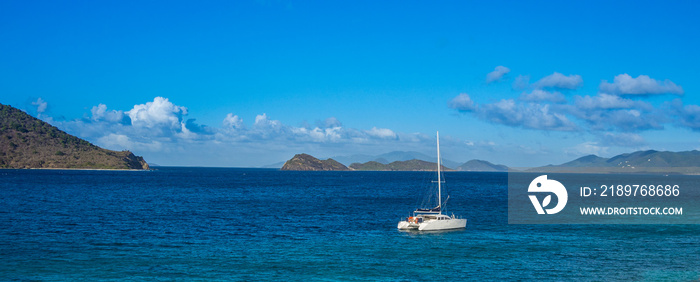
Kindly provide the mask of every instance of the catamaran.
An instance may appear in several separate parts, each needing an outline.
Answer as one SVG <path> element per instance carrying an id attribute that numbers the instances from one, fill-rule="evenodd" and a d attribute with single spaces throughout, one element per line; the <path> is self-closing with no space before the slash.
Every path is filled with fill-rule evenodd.
<path id="1" fill-rule="evenodd" d="M 442 214 L 443 206 L 441 191 L 443 182 L 441 178 L 441 164 L 439 140 L 439 132 L 437 132 L 437 163 L 438 205 L 433 208 L 419 208 L 414 211 L 412 216 L 399 222 L 397 227 L 401 230 L 408 230 L 431 231 L 465 228 L 466 227 L 467 219 L 455 217 L 453 213 L 451 216 Z"/>

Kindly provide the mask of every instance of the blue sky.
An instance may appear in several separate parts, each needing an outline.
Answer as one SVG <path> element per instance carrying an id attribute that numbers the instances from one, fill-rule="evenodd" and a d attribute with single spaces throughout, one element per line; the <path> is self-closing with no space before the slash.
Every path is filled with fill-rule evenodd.
<path id="1" fill-rule="evenodd" d="M 1 1 L 0 10 L 0 103 L 13 105 L 60 128 L 108 149 L 126 149 L 162 165 L 231 166 L 259 166 L 286 160 L 296 153 L 306 152 L 319 157 L 358 154 L 379 154 L 397 150 L 410 150 L 433 154 L 435 130 L 440 130 L 445 157 L 458 162 L 476 158 L 513 166 L 531 166 L 559 163 L 588 154 L 607 156 L 644 149 L 681 151 L 700 149 L 699 40 L 698 1 L 626 1 L 450 2 L 432 3 L 413 1 L 208 1 L 204 3 L 169 1 Z"/>

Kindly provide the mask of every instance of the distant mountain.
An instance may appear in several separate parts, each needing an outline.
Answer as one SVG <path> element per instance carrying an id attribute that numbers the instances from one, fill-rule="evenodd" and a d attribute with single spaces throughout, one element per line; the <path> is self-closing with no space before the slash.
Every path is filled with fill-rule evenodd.
<path id="1" fill-rule="evenodd" d="M 602 166 L 608 166 L 608 164 L 606 163 L 608 159 L 594 155 L 586 155 L 588 156 L 581 157 L 575 160 L 560 165 L 558 166 L 565 167 L 581 167 Z"/>
<path id="2" fill-rule="evenodd" d="M 308 171 L 339 171 L 350 170 L 346 166 L 332 159 L 320 160 L 310 155 L 306 154 L 296 154 L 293 158 L 289 160 L 282 166 L 281 170 Z"/>
<path id="3" fill-rule="evenodd" d="M 149 169 L 149 166 L 144 159 L 128 151 L 112 151 L 98 147 L 80 138 L 70 135 L 47 123 L 31 116 L 20 110 L 10 106 L 0 104 L 0 168 L 69 168 L 92 169 Z"/>
<path id="4" fill-rule="evenodd" d="M 565 163 L 527 169 L 524 171 L 535 172 L 598 173 L 666 173 L 689 174 L 700 174 L 700 151 L 695 150 L 691 151 L 676 152 L 647 150 L 623 154 L 608 158 L 601 157 L 594 155 L 587 155 Z M 332 161 L 339 164 L 340 170 L 404 171 L 435 170 L 436 163 L 430 162 L 433 158 L 418 152 L 410 152 L 397 151 L 376 156 L 360 155 L 354 155 L 353 158 L 370 160 L 351 163 L 348 167 L 331 159 L 322 162 Z M 508 167 L 504 165 L 494 164 L 484 160 L 471 160 L 461 165 L 442 163 L 446 171 L 453 167 L 458 171 L 494 171 L 501 172 L 508 171 Z M 417 156 L 425 159 L 394 160 L 403 159 L 412 156 Z M 335 168 L 323 169 L 316 168 L 316 170 L 335 170 Z"/>
<path id="5" fill-rule="evenodd" d="M 355 155 L 337 156 L 333 156 L 332 159 L 333 159 L 347 166 L 348 166 L 353 163 L 362 163 L 375 160 L 379 157 L 361 154 L 353 154 Z"/>
<path id="6" fill-rule="evenodd" d="M 413 160 L 413 159 L 426 161 L 433 160 L 433 162 L 436 158 L 419 152 L 411 151 L 395 151 L 387 153 L 376 156 L 377 159 L 382 158 L 380 159 L 385 159 L 390 162 L 399 161 L 404 161 Z"/>
<path id="7" fill-rule="evenodd" d="M 354 170 L 375 171 L 437 171 L 437 165 L 438 164 L 421 160 L 414 159 L 412 160 L 402 161 L 398 161 L 392 162 L 388 164 L 383 164 L 379 162 L 373 161 L 368 162 L 364 163 L 354 163 L 350 165 L 350 168 Z M 447 168 L 443 165 L 441 169 L 447 171 L 451 171 L 452 169 Z"/>
<path id="8" fill-rule="evenodd" d="M 383 158 L 378 158 L 373 161 L 383 164 L 387 164 L 391 163 L 387 160 Z"/>
<path id="9" fill-rule="evenodd" d="M 594 155 L 588 155 L 560 165 L 552 165 L 530 169 L 527 171 L 540 172 L 576 172 L 599 173 L 672 173 L 693 174 L 700 173 L 700 151 L 695 150 L 691 151 L 675 152 L 648 150 L 646 151 L 640 151 L 618 155 L 610 158 L 605 158 Z"/>
<path id="10" fill-rule="evenodd" d="M 395 151 L 375 156 L 367 155 L 363 155 L 337 156 L 332 158 L 346 165 L 350 165 L 354 163 L 365 163 L 371 161 L 380 162 L 378 163 L 386 164 L 397 161 L 406 161 L 416 159 L 430 162 L 431 161 L 435 161 L 436 157 L 413 151 Z M 447 167 L 455 168 L 461 164 L 444 158 L 442 160 L 443 165 Z"/>
<path id="11" fill-rule="evenodd" d="M 491 172 L 503 172 L 508 171 L 508 167 L 504 165 L 496 165 L 484 160 L 471 160 L 457 167 L 456 170 L 461 171 L 470 171 Z"/>

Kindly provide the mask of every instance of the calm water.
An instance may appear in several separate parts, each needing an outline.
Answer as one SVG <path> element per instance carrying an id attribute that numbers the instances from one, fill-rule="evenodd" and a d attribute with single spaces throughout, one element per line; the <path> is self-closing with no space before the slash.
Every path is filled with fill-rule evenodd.
<path id="1" fill-rule="evenodd" d="M 468 218 L 467 230 L 438 233 L 399 232 L 396 228 L 397 221 L 415 208 L 433 175 L 425 172 L 292 172 L 269 170 L 194 168 L 161 168 L 146 172 L 0 170 L 0 280 L 289 280 L 430 280 L 434 281 L 544 278 L 550 280 L 690 280 L 700 278 L 700 225 L 507 225 L 507 175 L 503 173 L 446 173 L 450 195 L 448 210 Z"/>

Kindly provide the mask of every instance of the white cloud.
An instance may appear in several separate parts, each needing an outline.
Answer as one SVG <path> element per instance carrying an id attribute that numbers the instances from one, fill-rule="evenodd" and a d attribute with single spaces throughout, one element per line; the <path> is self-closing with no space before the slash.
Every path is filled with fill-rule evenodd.
<path id="1" fill-rule="evenodd" d="M 645 95 L 668 94 L 674 94 L 681 95 L 685 93 L 682 87 L 667 79 L 663 81 L 660 81 L 653 79 L 646 75 L 640 75 L 636 78 L 633 78 L 626 73 L 615 76 L 613 83 L 610 83 L 605 80 L 599 85 L 599 92 L 617 95 Z"/>
<path id="2" fill-rule="evenodd" d="M 581 87 L 583 83 L 583 81 L 580 75 L 571 75 L 567 76 L 557 72 L 554 73 L 541 79 L 533 84 L 533 87 L 537 89 L 546 88 L 574 89 Z"/>
<path id="3" fill-rule="evenodd" d="M 340 127 L 342 126 L 342 124 L 338 119 L 334 117 L 329 117 L 331 118 L 327 118 L 324 122 L 323 127 L 327 128 Z"/>
<path id="4" fill-rule="evenodd" d="M 642 146 L 646 144 L 646 142 L 644 138 L 638 134 L 630 133 L 612 133 L 608 132 L 601 136 L 602 143 L 613 146 L 628 147 L 637 147 Z"/>
<path id="5" fill-rule="evenodd" d="M 98 106 L 94 106 L 91 110 L 92 115 L 91 119 L 95 121 L 104 120 L 111 122 L 122 122 L 125 117 L 124 113 L 121 111 L 111 110 L 107 111 L 107 106 L 104 104 L 99 104 Z"/>
<path id="6" fill-rule="evenodd" d="M 266 113 L 261 114 L 263 115 L 257 115 L 255 119 L 254 127 L 259 128 L 273 129 L 277 129 L 281 128 L 281 122 L 277 120 L 271 120 L 267 117 Z"/>
<path id="7" fill-rule="evenodd" d="M 667 113 L 656 108 L 648 102 L 629 99 L 614 95 L 600 93 L 599 95 L 593 96 L 576 96 L 574 104 L 566 107 L 567 113 L 586 122 L 591 130 L 597 131 L 610 130 L 619 130 L 624 132 L 657 129 L 663 129 L 663 123 L 667 121 Z"/>
<path id="8" fill-rule="evenodd" d="M 182 127 L 182 117 L 187 114 L 187 108 L 181 106 L 177 106 L 172 103 L 166 98 L 160 97 L 156 97 L 153 102 L 148 102 L 144 104 L 135 105 L 132 110 L 125 112 L 130 117 L 132 125 L 135 127 L 141 127 L 154 129 L 155 128 L 167 127 L 174 130 L 180 130 Z"/>
<path id="9" fill-rule="evenodd" d="M 256 116 L 253 125 L 249 127 L 245 125 L 242 118 L 232 113 L 227 114 L 218 128 L 195 124 L 193 118 L 183 122 L 182 116 L 186 113 L 186 108 L 174 105 L 164 98 L 156 98 L 153 103 L 135 105 L 133 110 L 129 111 L 137 122 L 124 122 L 129 120 L 127 113 L 108 109 L 104 104 L 91 108 L 92 116 L 82 119 L 63 121 L 55 121 L 49 117 L 44 118 L 60 128 L 105 148 L 115 150 L 130 150 L 139 155 L 143 155 L 147 160 L 165 164 L 184 164 L 181 158 L 173 156 L 186 156 L 190 161 L 195 160 L 199 164 L 219 165 L 234 164 L 242 165 L 239 156 L 255 152 L 266 155 L 258 161 L 266 163 L 250 163 L 246 165 L 261 165 L 279 161 L 301 152 L 316 154 L 320 151 L 332 151 L 334 155 L 343 150 L 377 148 L 393 149 L 399 146 L 403 148 L 422 147 L 427 141 L 434 142 L 431 138 L 426 139 L 417 134 L 401 134 L 387 128 L 373 127 L 368 130 L 361 130 L 341 127 L 342 123 L 337 118 L 329 118 L 324 121 L 323 127 L 294 127 L 272 119 L 264 113 Z M 124 117 L 123 121 L 109 115 L 117 116 L 120 112 Z M 226 154 L 214 153 L 213 150 L 226 151 Z M 206 157 L 206 161 L 198 159 Z"/>
<path id="10" fill-rule="evenodd" d="M 571 148 L 565 149 L 565 152 L 572 155 L 591 155 L 603 156 L 608 154 L 608 147 L 601 146 L 596 142 L 584 142 L 577 145 Z"/>
<path id="11" fill-rule="evenodd" d="M 391 130 L 390 129 L 373 127 L 371 130 L 364 131 L 370 136 L 382 139 L 397 139 L 397 134 L 395 133 Z"/>
<path id="12" fill-rule="evenodd" d="M 646 103 L 640 102 L 628 99 L 622 98 L 618 96 L 601 93 L 601 94 L 592 97 L 587 95 L 582 97 L 577 95 L 575 98 L 575 104 L 578 108 L 587 110 L 592 109 L 626 109 L 631 108 L 635 106 L 642 105 L 647 106 L 645 105 L 651 106 Z"/>
<path id="13" fill-rule="evenodd" d="M 252 125 L 247 126 L 241 117 L 229 112 L 216 127 L 196 124 L 194 118 L 184 119 L 189 113 L 186 107 L 173 104 L 165 97 L 156 97 L 151 102 L 135 105 L 128 111 L 113 110 L 102 104 L 92 107 L 84 118 L 71 120 L 55 120 L 47 116 L 41 117 L 61 129 L 108 149 L 117 150 L 130 150 L 136 154 L 144 156 L 148 161 L 168 165 L 264 165 L 287 159 L 297 153 L 304 152 L 320 157 L 336 155 L 340 152 L 383 153 L 400 148 L 404 150 L 420 150 L 433 147 L 434 137 L 419 133 L 406 133 L 396 132 L 392 129 L 375 126 L 367 130 L 343 127 L 341 122 L 335 117 L 326 118 L 315 127 L 305 126 L 297 127 L 284 124 L 280 121 L 272 119 L 264 113 L 256 116 Z M 456 146 L 464 146 L 462 141 L 455 142 Z M 445 136 L 443 142 L 448 143 L 449 136 Z"/>
<path id="14" fill-rule="evenodd" d="M 510 69 L 506 67 L 502 66 L 496 66 L 493 72 L 488 73 L 486 79 L 486 83 L 490 83 L 499 80 L 506 74 L 510 72 Z"/>
<path id="15" fill-rule="evenodd" d="M 637 108 L 646 111 L 651 111 L 654 107 L 647 102 L 623 98 L 619 96 L 602 93 L 595 96 L 576 96 L 574 104 L 577 108 L 585 110 L 606 109 L 604 110 L 621 109 L 626 109 Z"/>
<path id="16" fill-rule="evenodd" d="M 322 128 L 316 127 L 312 129 L 308 128 L 300 127 L 302 128 L 291 128 L 291 132 L 294 133 L 299 140 L 306 140 L 308 139 L 313 142 L 337 142 L 348 141 L 343 139 L 345 133 L 342 127 Z"/>
<path id="17" fill-rule="evenodd" d="M 618 109 L 591 108 L 589 109 L 570 107 L 569 113 L 578 118 L 586 122 L 591 130 L 597 131 L 614 130 L 619 130 L 624 132 L 637 131 L 656 129 L 663 129 L 663 123 L 667 121 L 663 112 L 652 108 L 648 109 L 638 107 L 634 108 Z"/>
<path id="18" fill-rule="evenodd" d="M 670 110 L 677 118 L 677 123 L 682 126 L 687 127 L 695 131 L 700 131 L 700 106 L 696 105 L 684 105 L 680 99 L 676 99 L 670 103 Z"/>
<path id="19" fill-rule="evenodd" d="M 497 145 L 495 142 L 491 141 L 483 141 L 485 140 L 480 141 L 476 141 L 466 140 L 467 141 L 463 141 L 463 144 L 467 146 L 469 149 L 474 150 L 478 149 L 481 150 L 492 151 Z"/>
<path id="20" fill-rule="evenodd" d="M 245 132 L 245 134 L 248 138 L 253 139 L 267 139 L 284 138 L 289 132 L 291 128 L 284 125 L 278 120 L 273 120 L 269 119 L 265 112 L 261 115 L 257 115 L 255 118 L 255 121 L 253 125 L 253 130 Z"/>
<path id="21" fill-rule="evenodd" d="M 552 92 L 540 89 L 535 89 L 529 93 L 522 93 L 519 99 L 523 101 L 532 102 L 544 102 L 561 103 L 566 102 L 566 99 L 562 93 L 555 91 Z"/>
<path id="22" fill-rule="evenodd" d="M 127 150 L 139 152 L 147 151 L 150 152 L 155 152 L 163 150 L 163 144 L 157 141 L 153 140 L 149 142 L 141 142 L 135 141 L 126 135 L 120 134 L 111 133 L 97 138 L 96 143 L 97 144 L 103 147 L 108 148 L 115 150 Z"/>
<path id="23" fill-rule="evenodd" d="M 232 113 L 228 113 L 226 117 L 225 117 L 223 121 L 223 125 L 224 129 L 229 129 L 238 130 L 243 129 L 246 127 L 245 126 L 242 119 Z"/>
<path id="24" fill-rule="evenodd" d="M 532 129 L 560 131 L 574 131 L 578 129 L 576 125 L 572 122 L 562 113 L 550 110 L 550 105 L 544 103 L 544 105 L 533 103 L 520 104 L 511 99 L 505 99 L 498 102 L 491 104 L 482 105 L 479 109 L 477 113 L 482 119 L 495 123 L 502 124 L 510 126 L 527 128 Z"/>
<path id="25" fill-rule="evenodd" d="M 46 110 L 48 106 L 48 103 L 41 98 L 39 98 L 35 101 L 30 103 L 38 108 L 36 110 L 38 114 L 44 113 Z"/>
<path id="26" fill-rule="evenodd" d="M 399 140 L 410 143 L 434 143 L 435 139 L 430 135 L 428 135 L 421 133 L 397 133 Z"/>
<path id="27" fill-rule="evenodd" d="M 520 94 L 519 102 L 512 99 L 506 99 L 488 104 L 475 104 L 467 94 L 460 94 L 447 103 L 450 108 L 463 112 L 470 112 L 481 119 L 493 123 L 538 130 L 573 131 L 589 130 L 593 132 L 608 131 L 618 131 L 629 135 L 622 135 L 635 145 L 642 141 L 632 139 L 632 132 L 663 129 L 665 124 L 675 119 L 679 125 L 700 131 L 700 106 L 689 105 L 684 107 L 680 101 L 669 107 L 662 108 L 656 107 L 649 102 L 632 99 L 625 94 L 657 94 L 668 93 L 683 94 L 682 88 L 668 80 L 661 82 L 642 75 L 634 79 L 626 74 L 616 76 L 614 83 L 602 82 L 599 94 L 592 96 L 574 96 L 573 103 L 568 102 L 564 94 L 552 89 L 569 89 L 574 90 L 582 86 L 583 81 L 580 75 L 565 75 L 555 72 L 551 75 L 547 76 L 532 84 L 528 85 L 529 76 L 518 76 L 514 88 L 531 89 Z M 612 142 L 611 136 L 603 140 Z"/>
<path id="28" fill-rule="evenodd" d="M 474 111 L 476 108 L 475 104 L 471 99 L 469 95 L 465 93 L 461 93 L 448 102 L 448 107 L 462 112 L 467 112 Z"/>
<path id="29" fill-rule="evenodd" d="M 192 140 L 194 140 L 201 136 L 187 127 L 186 123 L 182 122 L 181 125 L 180 131 L 175 133 L 175 135 L 181 139 Z"/>

